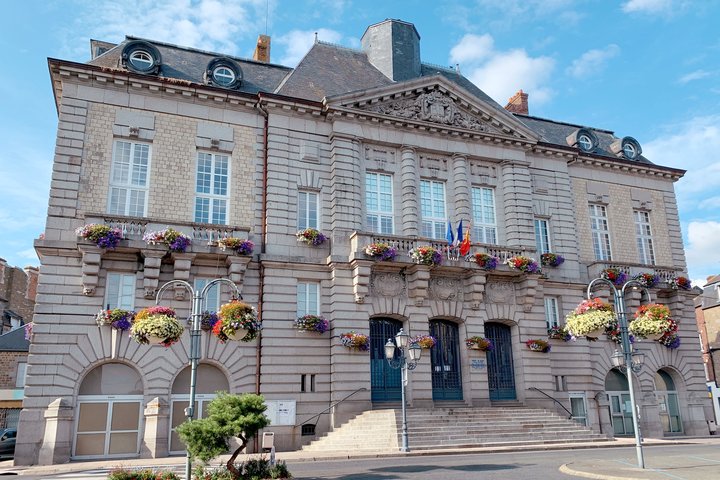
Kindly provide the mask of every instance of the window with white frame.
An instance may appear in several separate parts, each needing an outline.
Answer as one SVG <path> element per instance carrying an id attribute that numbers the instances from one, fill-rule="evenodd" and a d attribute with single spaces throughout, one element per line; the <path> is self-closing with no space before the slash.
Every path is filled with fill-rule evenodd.
<path id="1" fill-rule="evenodd" d="M 535 218 L 534 222 L 537 253 L 540 254 L 552 252 L 551 251 L 549 228 L 549 222 L 547 219 Z"/>
<path id="2" fill-rule="evenodd" d="M 394 232 L 393 221 L 393 200 L 392 175 L 370 172 L 366 172 L 366 221 L 368 230 L 372 232 L 391 234 Z"/>
<path id="3" fill-rule="evenodd" d="M 110 180 L 110 189 L 108 197 L 108 213 L 122 215 L 141 217 L 145 216 L 148 191 L 148 185 L 150 154 L 150 145 L 117 140 L 114 144 L 113 159 Z"/>
<path id="4" fill-rule="evenodd" d="M 26 362 L 18 362 L 17 364 L 15 384 L 16 388 L 23 388 L 25 385 L 26 374 L 27 364 Z"/>
<path id="5" fill-rule="evenodd" d="M 480 243 L 497 244 L 497 231 L 494 189 L 485 187 L 473 187 L 471 195 L 472 197 L 472 222 L 473 240 Z"/>
<path id="6" fill-rule="evenodd" d="M 610 238 L 607 213 L 606 206 L 598 204 L 590 204 L 589 209 L 593 247 L 596 260 L 612 260 Z"/>
<path id="7" fill-rule="evenodd" d="M 226 155 L 198 152 L 197 161 L 195 207 L 194 221 L 200 223 L 227 224 L 227 213 L 229 193 L 229 157 Z"/>
<path id="8" fill-rule="evenodd" d="M 216 283 L 208 289 L 202 303 L 201 307 L 203 312 L 216 312 L 219 310 L 220 302 L 220 289 L 219 284 Z M 194 281 L 194 287 L 195 291 L 202 292 L 202 289 L 212 280 L 207 278 L 196 278 Z"/>
<path id="9" fill-rule="evenodd" d="M 547 328 L 556 327 L 560 326 L 558 306 L 557 298 L 553 297 L 545 297 L 544 300 L 545 309 L 546 325 Z"/>
<path id="10" fill-rule="evenodd" d="M 299 230 L 303 230 L 309 228 L 319 229 L 319 218 L 318 214 L 319 208 L 319 196 L 317 192 L 303 191 L 298 191 L 298 204 L 297 225 Z"/>
<path id="11" fill-rule="evenodd" d="M 107 309 L 113 309 L 118 308 L 126 310 L 134 310 L 135 291 L 136 279 L 135 274 L 127 274 L 115 272 L 108 272 L 106 285 L 105 304 Z"/>
<path id="12" fill-rule="evenodd" d="M 653 265 L 655 264 L 655 260 L 649 212 L 638 210 L 634 210 L 634 215 L 637 243 L 640 264 Z"/>
<path id="13" fill-rule="evenodd" d="M 297 309 L 297 315 L 298 317 L 306 315 L 319 315 L 319 283 L 315 282 L 299 282 L 297 285 L 297 293 L 296 297 Z"/>
<path id="14" fill-rule="evenodd" d="M 445 203 L 445 184 L 442 182 L 426 180 L 421 180 L 420 184 L 421 224 L 421 236 L 429 238 L 444 238 L 446 231 L 446 220 L 447 222 Z"/>

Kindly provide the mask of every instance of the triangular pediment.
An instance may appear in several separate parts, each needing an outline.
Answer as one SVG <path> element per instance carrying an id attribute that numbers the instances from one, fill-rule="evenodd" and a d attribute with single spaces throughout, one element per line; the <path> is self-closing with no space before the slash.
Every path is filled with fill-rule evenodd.
<path id="1" fill-rule="evenodd" d="M 538 136 L 510 113 L 493 102 L 483 100 L 442 76 L 425 77 L 402 83 L 326 98 L 325 103 L 329 108 L 348 109 L 375 116 L 389 117 L 407 122 L 429 124 L 446 129 L 454 129 L 533 141 L 538 140 Z"/>

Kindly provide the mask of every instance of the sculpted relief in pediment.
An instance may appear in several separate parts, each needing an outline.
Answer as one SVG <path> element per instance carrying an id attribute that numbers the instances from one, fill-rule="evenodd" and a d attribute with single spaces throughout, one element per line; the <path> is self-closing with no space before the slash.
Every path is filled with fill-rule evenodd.
<path id="1" fill-rule="evenodd" d="M 486 123 L 459 108 L 450 96 L 437 90 L 421 94 L 415 98 L 398 100 L 372 105 L 367 110 L 387 115 L 408 119 L 419 120 L 483 132 L 498 133 L 498 131 Z"/>

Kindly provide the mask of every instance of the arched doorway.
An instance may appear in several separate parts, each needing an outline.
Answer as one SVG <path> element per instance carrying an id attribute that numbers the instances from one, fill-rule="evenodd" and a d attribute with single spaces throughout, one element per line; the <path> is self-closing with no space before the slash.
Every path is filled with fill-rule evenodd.
<path id="1" fill-rule="evenodd" d="M 79 388 L 77 413 L 75 420 L 75 435 L 73 444 L 72 457 L 78 459 L 131 457 L 139 455 L 140 437 L 140 428 L 142 416 L 143 386 L 141 378 L 137 371 L 126 365 L 119 363 L 108 363 L 99 366 L 87 373 Z"/>
<path id="2" fill-rule="evenodd" d="M 661 369 L 656 372 L 655 379 L 656 394 L 659 402 L 659 412 L 664 434 L 677 434 L 683 432 L 679 406 L 678 395 L 675 384 L 670 374 L 666 371 Z"/>
<path id="3" fill-rule="evenodd" d="M 189 366 L 180 372 L 173 383 L 171 394 L 171 426 L 169 442 L 169 450 L 171 454 L 180 454 L 185 452 L 185 447 L 174 429 L 186 420 L 185 410 L 189 404 L 190 397 L 189 392 L 191 370 Z M 216 397 L 216 392 L 221 391 L 229 392 L 229 383 L 222 371 L 212 365 L 204 364 L 199 364 L 197 369 L 196 386 L 195 418 L 203 418 L 207 416 L 207 404 Z"/>
<path id="4" fill-rule="evenodd" d="M 459 336 L 457 324 L 443 320 L 431 320 L 430 325 L 430 335 L 436 339 L 436 345 L 430 350 L 432 377 L 432 390 L 433 400 L 463 400 L 459 349 Z"/>
<path id="5" fill-rule="evenodd" d="M 513 360 L 511 328 L 506 325 L 498 323 L 485 323 L 484 329 L 486 338 L 492 342 L 493 348 L 487 352 L 488 381 L 489 385 L 489 396 L 491 401 L 516 400 L 516 393 Z"/>
<path id="6" fill-rule="evenodd" d="M 371 379 L 371 401 L 378 402 L 401 401 L 401 373 L 400 369 L 392 369 L 385 358 L 384 346 L 389 338 L 394 338 L 403 325 L 400 321 L 388 318 L 374 318 L 370 320 L 370 357 Z"/>
<path id="7" fill-rule="evenodd" d="M 608 397 L 611 421 L 615 435 L 634 435 L 634 429 L 632 415 L 632 406 L 627 378 L 623 373 L 616 369 L 613 369 L 608 372 L 605 382 L 605 390 Z"/>

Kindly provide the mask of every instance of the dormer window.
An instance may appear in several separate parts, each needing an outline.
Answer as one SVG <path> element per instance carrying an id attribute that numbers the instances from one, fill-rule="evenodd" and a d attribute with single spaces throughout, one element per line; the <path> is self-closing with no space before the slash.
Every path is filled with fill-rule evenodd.
<path id="1" fill-rule="evenodd" d="M 578 137 L 578 145 L 581 150 L 585 151 L 589 151 L 592 149 L 593 143 L 591 139 L 588 135 L 584 134 L 583 134 Z"/>
<path id="2" fill-rule="evenodd" d="M 207 67 L 204 75 L 205 83 L 209 85 L 230 89 L 236 89 L 242 84 L 242 71 L 238 65 L 230 58 L 222 57 L 218 57 L 210 61 Z"/>
<path id="3" fill-rule="evenodd" d="M 574 146 L 581 150 L 582 152 L 589 153 L 595 150 L 598 145 L 598 139 L 592 131 L 586 128 L 579 128 L 567 137 L 566 140 L 570 146 Z"/>
<path id="4" fill-rule="evenodd" d="M 630 159 L 634 159 L 637 155 L 637 151 L 632 143 L 625 143 L 623 146 L 623 153 L 626 158 Z"/>
<path id="5" fill-rule="evenodd" d="M 154 46 L 147 42 L 136 40 L 127 43 L 123 49 L 121 60 L 124 67 L 133 72 L 143 74 L 149 74 L 158 75 L 162 61 L 160 53 Z"/>
<path id="6" fill-rule="evenodd" d="M 642 153 L 642 150 L 639 143 L 632 137 L 625 137 L 620 140 L 616 140 L 610 147 L 613 153 L 628 160 L 637 160 Z"/>

